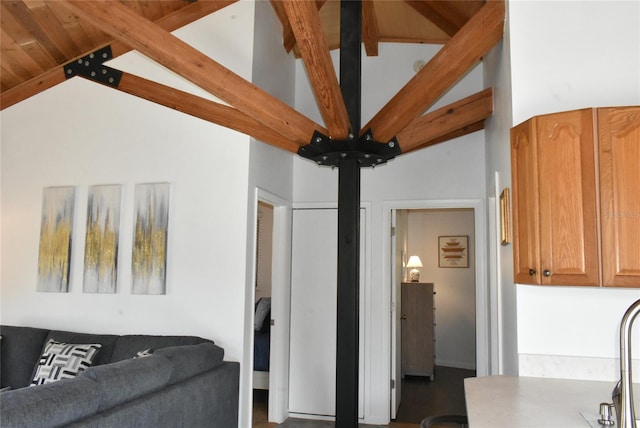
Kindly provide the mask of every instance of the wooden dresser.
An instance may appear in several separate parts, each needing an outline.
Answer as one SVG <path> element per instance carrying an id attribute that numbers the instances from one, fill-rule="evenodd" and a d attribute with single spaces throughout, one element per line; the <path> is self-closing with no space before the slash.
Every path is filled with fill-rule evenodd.
<path id="1" fill-rule="evenodd" d="M 401 317 L 402 323 L 401 328 L 402 378 L 406 375 L 423 376 L 429 376 L 432 381 L 434 379 L 435 359 L 434 296 L 434 283 L 424 283 L 410 282 L 402 283 L 401 300 Z"/>

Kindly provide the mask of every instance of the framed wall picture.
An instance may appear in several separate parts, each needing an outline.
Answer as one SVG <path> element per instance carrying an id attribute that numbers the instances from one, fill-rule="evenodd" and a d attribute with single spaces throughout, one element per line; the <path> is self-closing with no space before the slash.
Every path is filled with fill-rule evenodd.
<path id="1" fill-rule="evenodd" d="M 509 188 L 505 188 L 500 196 L 500 231 L 501 245 L 507 245 L 511 243 L 511 235 L 510 212 L 510 192 Z"/>
<path id="2" fill-rule="evenodd" d="M 121 184 L 113 185 L 99 185 L 89 186 L 88 191 L 84 264 L 83 293 L 115 293 L 117 282 L 117 267 L 119 244 L 120 207 L 121 203 Z"/>
<path id="3" fill-rule="evenodd" d="M 132 294 L 148 294 L 161 295 L 166 294 L 166 278 L 168 231 L 169 199 L 170 183 L 144 183 L 135 185 L 134 203 L 135 207 L 132 258 Z"/>
<path id="4" fill-rule="evenodd" d="M 469 268 L 468 249 L 468 236 L 438 236 L 438 252 L 439 256 L 438 265 L 441 268 Z"/>
<path id="5" fill-rule="evenodd" d="M 41 224 L 38 263 L 38 279 L 36 291 L 41 292 L 68 292 L 72 242 L 72 233 L 74 217 L 75 195 L 75 187 L 71 186 L 63 187 L 48 187 L 43 189 Z"/>

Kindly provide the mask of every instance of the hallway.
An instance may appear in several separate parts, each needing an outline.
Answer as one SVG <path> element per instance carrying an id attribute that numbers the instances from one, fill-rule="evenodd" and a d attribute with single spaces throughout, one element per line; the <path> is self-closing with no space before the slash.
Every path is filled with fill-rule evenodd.
<path id="1" fill-rule="evenodd" d="M 464 395 L 464 379 L 475 376 L 475 371 L 441 366 L 436 366 L 435 380 L 430 382 L 428 378 L 415 376 L 407 376 L 402 381 L 402 399 L 395 422 L 402 422 L 419 424 L 422 419 L 428 416 L 443 414 L 466 414 Z"/>
<path id="2" fill-rule="evenodd" d="M 391 428 L 418 428 L 420 421 L 427 416 L 443 414 L 466 414 L 463 379 L 475 376 L 475 371 L 441 366 L 436 366 L 435 380 L 431 382 L 428 378 L 408 376 L 402 381 L 403 398 L 398 413 L 397 418 L 387 426 Z M 290 418 L 280 425 L 267 422 L 267 415 L 268 391 L 254 390 L 254 407 L 253 428 L 330 428 L 334 426 L 333 422 L 307 420 Z M 363 428 L 376 427 L 371 425 L 359 425 Z"/>

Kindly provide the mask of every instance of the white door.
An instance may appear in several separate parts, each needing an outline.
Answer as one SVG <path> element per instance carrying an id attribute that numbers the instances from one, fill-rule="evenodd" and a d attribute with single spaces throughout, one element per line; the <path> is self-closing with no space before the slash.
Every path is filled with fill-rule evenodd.
<path id="1" fill-rule="evenodd" d="M 398 330 L 401 324 L 398 318 L 399 314 L 398 297 L 396 290 L 396 282 L 397 260 L 398 250 L 396 236 L 396 210 L 391 210 L 391 248 L 390 273 L 392 288 L 392 295 L 391 299 L 392 303 L 391 348 L 391 415 L 391 419 L 395 419 L 399 408 L 401 395 L 401 380 L 399 368 L 400 368 L 400 346 L 398 346 L 398 339 L 400 336 Z"/>
<path id="2" fill-rule="evenodd" d="M 391 245 L 390 273 L 391 285 L 391 306 L 392 310 L 391 319 L 391 389 L 390 393 L 391 399 L 391 407 L 390 412 L 391 419 L 395 419 L 401 402 L 402 393 L 401 336 L 401 285 L 404 273 L 403 269 L 406 256 L 407 214 L 407 210 L 401 210 L 391 209 L 391 235 L 390 239 Z"/>
<path id="3" fill-rule="evenodd" d="M 292 219 L 292 267 L 291 292 L 290 367 L 289 410 L 290 414 L 300 414 L 330 416 L 335 416 L 336 358 L 336 306 L 337 284 L 337 208 L 325 209 L 294 209 Z M 365 209 L 361 209 L 360 308 L 363 308 L 364 294 L 364 267 Z M 359 417 L 363 419 L 363 338 L 364 310 L 360 309 L 360 372 Z"/>

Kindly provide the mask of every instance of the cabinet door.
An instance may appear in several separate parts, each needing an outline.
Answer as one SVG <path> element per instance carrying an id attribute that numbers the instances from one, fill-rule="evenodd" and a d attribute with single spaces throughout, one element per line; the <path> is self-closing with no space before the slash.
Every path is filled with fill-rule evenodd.
<path id="1" fill-rule="evenodd" d="M 640 107 L 598 109 L 600 178 L 603 286 L 640 287 L 640 111 Z"/>
<path id="2" fill-rule="evenodd" d="M 514 127 L 511 131 L 512 196 L 513 215 L 514 275 L 514 282 L 524 284 L 540 284 L 538 235 L 539 235 L 538 211 L 537 166 L 535 133 L 533 129 L 535 124 L 535 118 Z"/>
<path id="3" fill-rule="evenodd" d="M 597 202 L 594 127 L 594 113 L 592 109 L 586 109 L 540 116 L 536 118 L 537 138 L 540 239 L 540 257 L 541 283 L 557 285 L 599 285 L 599 261 L 597 232 Z"/>

